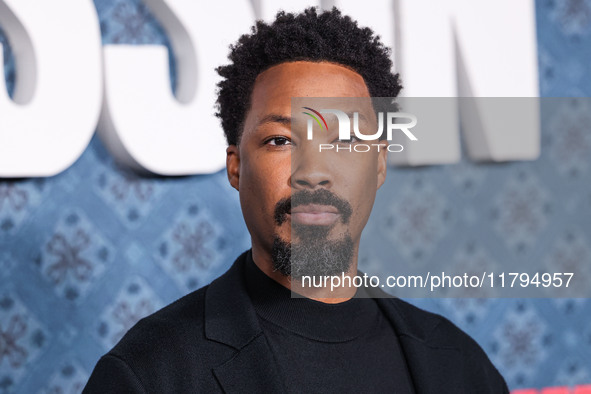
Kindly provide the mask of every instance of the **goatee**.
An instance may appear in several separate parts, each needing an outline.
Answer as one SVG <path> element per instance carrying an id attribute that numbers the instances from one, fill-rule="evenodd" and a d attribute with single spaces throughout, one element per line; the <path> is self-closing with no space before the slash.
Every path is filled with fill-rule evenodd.
<path id="1" fill-rule="evenodd" d="M 348 272 L 351 266 L 353 254 L 353 240 L 348 234 L 337 240 L 328 240 L 320 238 L 296 243 L 287 242 L 276 236 L 273 243 L 272 254 L 274 269 L 286 276 L 290 276 L 293 279 L 300 279 L 304 276 L 328 276 L 339 275 L 344 272 Z"/>
<path id="2" fill-rule="evenodd" d="M 342 233 L 335 239 L 329 239 L 329 234 L 332 228 L 328 226 L 306 225 L 298 225 L 292 224 L 291 231 L 292 239 L 297 239 L 297 242 L 288 242 L 275 235 L 272 250 L 272 258 L 274 269 L 284 275 L 289 276 L 293 279 L 300 279 L 304 276 L 328 276 L 339 275 L 344 272 L 348 272 L 351 266 L 354 249 L 354 243 L 349 233 Z M 311 204 L 328 205 L 336 207 L 341 215 L 341 220 L 344 224 L 348 223 L 352 213 L 350 205 L 347 201 L 339 198 L 333 193 L 325 189 L 321 189 L 314 191 L 300 191 L 291 197 L 278 202 L 275 211 L 275 221 L 279 226 L 287 220 L 287 216 L 291 211 L 292 206 Z"/>

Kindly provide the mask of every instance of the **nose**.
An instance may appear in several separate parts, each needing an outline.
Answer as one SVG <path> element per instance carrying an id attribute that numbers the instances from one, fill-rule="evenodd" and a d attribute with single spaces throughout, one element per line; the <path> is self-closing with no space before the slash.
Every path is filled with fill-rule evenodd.
<path id="1" fill-rule="evenodd" d="M 331 189 L 333 182 L 334 172 L 327 157 L 326 152 L 315 152 L 311 149 L 304 149 L 292 153 L 292 173 L 290 179 L 290 186 L 294 189 L 303 189 L 314 190 L 318 188 L 322 188 Z"/>

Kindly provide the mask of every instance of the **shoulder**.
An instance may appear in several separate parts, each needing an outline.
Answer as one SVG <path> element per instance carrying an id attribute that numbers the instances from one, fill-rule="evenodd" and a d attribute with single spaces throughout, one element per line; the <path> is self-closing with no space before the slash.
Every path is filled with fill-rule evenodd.
<path id="1" fill-rule="evenodd" d="M 230 349 L 207 340 L 205 333 L 205 298 L 209 285 L 183 297 L 153 314 L 141 320 L 131 328 L 113 349 L 107 353 L 107 357 L 113 357 L 128 365 L 141 381 L 149 381 L 154 378 L 153 373 L 159 373 L 161 381 L 167 375 L 174 375 L 189 364 L 197 374 L 201 371 L 207 371 L 214 365 L 229 357 L 234 352 Z"/>
<path id="2" fill-rule="evenodd" d="M 240 289 L 242 279 L 241 264 L 246 254 L 242 254 L 234 263 L 227 272 L 209 284 L 179 299 L 146 318 L 142 319 L 131 328 L 121 340 L 109 353 L 124 360 L 138 360 L 142 358 L 177 359 L 182 354 L 184 358 L 205 352 L 211 355 L 213 347 L 221 345 L 205 335 L 208 322 L 211 326 L 212 320 L 229 321 L 225 316 L 221 316 L 219 309 L 227 308 L 230 302 L 235 302 L 239 298 L 244 298 L 248 295 Z M 211 300 L 220 298 L 220 293 L 224 294 L 231 293 L 230 299 L 221 302 L 221 306 L 213 308 Z M 207 360 L 208 356 L 201 359 Z"/>
<path id="3" fill-rule="evenodd" d="M 229 319 L 218 311 L 208 307 L 207 299 L 219 298 L 219 293 L 230 293 L 234 301 L 241 297 L 242 291 L 230 291 L 239 287 L 240 269 L 240 257 L 227 272 L 210 284 L 183 297 L 136 323 L 113 348 L 99 360 L 85 389 L 85 393 L 99 393 L 109 386 L 110 376 L 119 377 L 118 390 L 107 392 L 194 392 L 196 387 L 206 392 L 219 390 L 211 369 L 232 358 L 236 353 L 236 348 L 212 339 L 213 335 L 206 335 L 208 324 L 212 326 L 212 321 L 223 320 L 216 327 L 228 331 L 234 330 L 233 324 L 228 324 Z"/>
<path id="4" fill-rule="evenodd" d="M 149 316 L 142 319 L 135 324 L 109 353 L 124 360 L 132 358 L 150 357 L 156 354 L 160 357 L 172 352 L 175 347 L 182 346 L 186 342 L 199 342 L 204 323 L 204 300 L 208 285 L 179 299 Z"/>
<path id="5" fill-rule="evenodd" d="M 209 375 L 210 367 L 228 355 L 221 349 L 213 349 L 210 342 L 204 338 L 204 297 L 209 287 L 204 287 L 176 301 L 155 313 L 141 320 L 126 333 L 116 346 L 99 360 L 84 391 L 86 393 L 100 393 L 107 392 L 120 393 L 171 392 L 188 392 L 188 382 L 198 383 L 200 387 L 216 387 Z"/>

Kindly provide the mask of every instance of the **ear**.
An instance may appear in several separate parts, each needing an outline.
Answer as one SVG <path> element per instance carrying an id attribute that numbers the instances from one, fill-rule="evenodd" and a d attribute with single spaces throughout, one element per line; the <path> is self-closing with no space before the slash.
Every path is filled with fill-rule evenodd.
<path id="1" fill-rule="evenodd" d="M 230 145 L 226 150 L 227 155 L 226 160 L 226 166 L 228 179 L 231 186 L 238 190 L 239 190 L 240 164 L 240 159 L 239 150 L 238 146 L 234 145 Z"/>
<path id="2" fill-rule="evenodd" d="M 378 175 L 377 180 L 377 190 L 384 184 L 386 178 L 387 168 L 387 164 L 388 152 L 386 144 L 380 141 L 380 151 L 378 152 L 377 175 Z"/>

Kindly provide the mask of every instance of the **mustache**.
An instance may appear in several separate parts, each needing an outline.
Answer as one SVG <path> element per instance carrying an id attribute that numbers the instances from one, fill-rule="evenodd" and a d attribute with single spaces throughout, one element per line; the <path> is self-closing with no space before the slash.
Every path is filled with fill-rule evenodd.
<path id="1" fill-rule="evenodd" d="M 287 215 L 291 213 L 291 208 L 296 206 L 314 204 L 332 206 L 336 208 L 341 215 L 343 223 L 347 224 L 352 213 L 352 209 L 349 202 L 339 197 L 332 192 L 326 189 L 319 189 L 315 191 L 302 190 L 292 194 L 292 195 L 279 201 L 276 205 L 274 215 L 275 222 L 279 225 L 283 224 L 287 219 Z"/>

